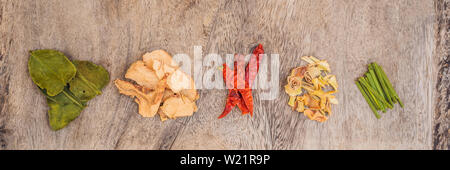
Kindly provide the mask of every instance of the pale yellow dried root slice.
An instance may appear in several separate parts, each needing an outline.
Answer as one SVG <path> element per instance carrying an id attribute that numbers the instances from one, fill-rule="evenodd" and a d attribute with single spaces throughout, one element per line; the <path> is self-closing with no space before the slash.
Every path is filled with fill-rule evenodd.
<path id="1" fill-rule="evenodd" d="M 157 85 L 160 80 L 157 76 L 154 71 L 147 67 L 146 67 L 144 62 L 139 60 L 139 61 L 134 62 L 127 71 L 126 75 L 125 73 L 125 78 L 130 79 L 134 81 L 138 84 L 145 87 L 154 89 Z"/>
<path id="2" fill-rule="evenodd" d="M 150 53 L 146 53 L 143 57 L 143 61 L 137 61 L 131 65 L 126 74 L 125 77 L 132 80 L 137 83 L 137 85 L 133 83 L 117 79 L 115 83 L 120 93 L 133 97 L 136 97 L 135 102 L 139 104 L 139 113 L 144 117 L 152 117 L 158 113 L 162 121 L 179 117 L 190 116 L 198 110 L 195 102 L 199 97 L 193 80 L 190 76 L 183 72 L 169 54 L 163 50 L 156 50 Z"/>
<path id="3" fill-rule="evenodd" d="M 178 93 L 182 90 L 187 89 L 195 89 L 194 84 L 194 82 L 190 76 L 178 69 L 179 70 L 177 70 L 168 76 L 167 81 L 167 83 L 169 87 L 173 92 Z"/>
<path id="4" fill-rule="evenodd" d="M 155 71 L 155 73 L 159 79 L 161 79 L 171 74 L 176 70 L 178 69 L 178 65 L 166 51 L 162 50 L 155 50 L 150 53 L 146 53 L 143 57 L 143 61 L 147 67 L 148 67 Z"/>
<path id="5" fill-rule="evenodd" d="M 139 114 L 140 114 L 144 117 L 153 117 L 157 112 L 159 108 L 162 96 L 162 92 L 160 91 L 150 89 L 142 86 L 136 85 L 127 81 L 126 81 L 118 79 L 114 82 L 120 93 L 133 97 L 133 98 L 136 97 L 135 102 L 138 103 L 139 107 Z"/>
<path id="6" fill-rule="evenodd" d="M 154 61 L 158 61 L 162 64 L 160 65 L 167 65 L 171 67 L 178 67 L 178 65 L 172 58 L 170 54 L 163 50 L 156 50 L 149 53 L 144 54 L 143 59 L 143 60 L 147 66 L 149 66 L 153 67 L 153 63 Z"/>
<path id="7" fill-rule="evenodd" d="M 191 116 L 197 108 L 195 104 L 196 103 L 189 100 L 190 99 L 185 99 L 185 97 L 181 96 L 173 96 L 175 97 L 171 97 L 166 100 L 161 108 L 162 113 L 169 118 L 174 119 L 180 117 Z"/>

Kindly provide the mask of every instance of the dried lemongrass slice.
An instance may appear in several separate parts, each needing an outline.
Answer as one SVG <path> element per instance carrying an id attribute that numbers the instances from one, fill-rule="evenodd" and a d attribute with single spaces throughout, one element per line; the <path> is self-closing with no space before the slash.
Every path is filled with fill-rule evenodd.
<path id="1" fill-rule="evenodd" d="M 325 122 L 328 118 L 320 113 L 320 111 L 315 111 L 308 109 L 303 112 L 305 116 L 307 116 L 309 119 L 314 120 L 320 122 Z"/>
<path id="2" fill-rule="evenodd" d="M 310 64 L 310 65 L 319 67 L 320 69 L 325 71 L 327 72 L 331 72 L 330 66 L 329 65 L 327 61 L 325 60 L 320 60 L 312 56 L 306 56 L 302 57 L 302 59 Z"/>
<path id="3" fill-rule="evenodd" d="M 336 76 L 334 75 L 328 75 L 324 77 L 325 82 L 326 81 L 336 90 L 338 89 L 338 85 L 337 83 Z"/>
<path id="4" fill-rule="evenodd" d="M 297 106 L 296 111 L 299 112 L 303 112 L 305 110 L 305 106 L 303 101 L 297 101 Z"/>
<path id="5" fill-rule="evenodd" d="M 295 106 L 296 97 L 292 96 L 289 96 L 289 98 L 288 105 L 292 107 L 293 109 Z"/>
<path id="6" fill-rule="evenodd" d="M 308 74 L 312 80 L 313 79 L 319 77 L 321 74 L 322 73 L 320 68 L 312 66 L 309 66 L 306 72 L 306 74 Z"/>
<path id="7" fill-rule="evenodd" d="M 285 91 L 289 94 L 290 98 L 288 105 L 298 112 L 302 112 L 309 118 L 316 121 L 323 122 L 329 119 L 325 116 L 331 114 L 331 104 L 337 104 L 338 102 L 336 98 L 332 94 L 336 92 L 338 87 L 336 79 L 336 76 L 327 74 L 331 71 L 329 64 L 326 60 L 320 60 L 312 56 L 305 56 L 301 58 L 309 64 L 304 67 L 299 67 L 293 70 L 288 78 L 288 83 L 285 87 Z M 295 91 L 296 87 L 293 82 L 297 82 L 297 80 L 292 77 L 296 77 L 295 70 L 300 68 L 304 68 L 304 71 L 301 75 L 301 84 L 299 89 L 305 89 L 306 93 L 302 95 L 297 91 Z M 324 90 L 332 89 L 331 87 L 335 90 L 326 92 Z"/>
<path id="8" fill-rule="evenodd" d="M 298 67 L 294 69 L 291 71 L 291 75 L 289 76 L 294 76 L 298 77 L 303 78 L 306 71 L 307 71 L 307 67 L 303 66 L 305 67 Z"/>
<path id="9" fill-rule="evenodd" d="M 315 64 L 316 62 L 308 56 L 305 56 L 301 57 L 301 59 L 309 63 L 310 64 Z"/>
<path id="10" fill-rule="evenodd" d="M 299 77 L 294 77 L 290 76 L 288 79 L 288 83 L 289 84 L 285 85 L 285 92 L 291 96 L 296 96 L 302 93 L 302 79 Z"/>

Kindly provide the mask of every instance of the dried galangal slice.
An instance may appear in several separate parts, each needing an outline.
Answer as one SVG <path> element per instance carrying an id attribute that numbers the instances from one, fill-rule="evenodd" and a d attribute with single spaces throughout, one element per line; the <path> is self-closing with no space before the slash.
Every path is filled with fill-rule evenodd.
<path id="1" fill-rule="evenodd" d="M 183 96 L 173 96 L 164 101 L 164 103 L 162 107 L 161 108 L 162 113 L 169 118 L 173 119 L 177 117 L 192 116 L 193 112 L 197 111 L 197 107 L 194 102 Z M 173 107 L 176 106 L 178 107 Z"/>
<path id="2" fill-rule="evenodd" d="M 331 70 L 327 60 L 320 60 L 311 56 L 306 56 L 301 58 L 309 63 L 307 66 L 299 67 L 293 69 L 287 79 L 287 83 L 285 86 L 285 91 L 289 96 L 289 100 L 288 105 L 292 107 L 292 109 L 298 112 L 303 112 L 308 118 L 319 122 L 323 122 L 327 120 L 328 116 L 332 114 L 331 108 L 331 104 L 338 104 L 336 97 L 332 95 L 338 91 L 338 85 L 335 75 L 328 74 Z"/>
<path id="3" fill-rule="evenodd" d="M 123 80 L 118 79 L 114 81 L 117 88 L 118 88 L 120 93 L 133 97 L 136 97 L 135 102 L 139 104 L 139 114 L 140 114 L 144 117 L 153 117 L 157 112 L 160 105 L 164 90 L 164 88 L 160 88 L 153 90 L 149 88 L 137 85 L 134 84 L 127 81 L 123 81 Z"/>
<path id="4" fill-rule="evenodd" d="M 139 113 L 144 117 L 152 117 L 159 114 L 162 121 L 169 119 L 174 119 L 180 117 L 190 116 L 198 110 L 195 102 L 199 97 L 192 78 L 181 70 L 178 65 L 167 52 L 161 50 L 157 50 L 149 53 L 144 54 L 142 62 L 141 60 L 134 62 L 127 71 L 125 78 L 132 80 L 137 84 L 118 79 L 114 82 L 120 93 L 133 97 L 136 97 L 135 102 L 139 104 Z"/>

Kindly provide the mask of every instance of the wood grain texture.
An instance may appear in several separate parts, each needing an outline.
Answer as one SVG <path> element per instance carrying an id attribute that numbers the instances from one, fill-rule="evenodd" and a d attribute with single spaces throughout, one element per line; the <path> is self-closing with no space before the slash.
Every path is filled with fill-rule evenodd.
<path id="1" fill-rule="evenodd" d="M 450 15 L 450 0 L 435 0 L 436 16 L 437 21 L 436 24 L 436 55 L 435 60 L 438 60 L 439 64 L 438 66 L 439 72 L 438 71 L 437 94 L 437 101 L 434 121 L 433 136 L 433 149 L 441 149 L 446 150 L 450 149 L 450 145 L 449 141 L 450 137 L 450 73 Z"/>
<path id="2" fill-rule="evenodd" d="M 433 149 L 433 121 L 435 110 L 438 63 L 434 58 L 436 47 L 436 1 L 428 0 L 375 0 L 353 1 L 345 0 L 251 1 L 222 1 L 202 0 L 180 1 L 154 1 L 132 0 L 123 1 L 69 0 L 61 1 L 39 0 L 0 0 L 0 149 Z M 162 123 L 158 118 L 144 118 L 137 114 L 137 105 L 129 97 L 120 95 L 112 82 L 105 88 L 102 95 L 93 99 L 79 117 L 62 130 L 55 132 L 48 127 L 46 99 L 33 84 L 27 72 L 28 50 L 48 48 L 60 50 L 73 59 L 89 60 L 102 65 L 110 72 L 111 79 L 122 78 L 130 64 L 138 59 L 146 52 L 162 48 L 173 54 L 185 53 L 193 57 L 193 45 L 203 46 L 203 53 L 246 53 L 257 43 L 264 44 L 266 53 L 280 53 L 280 72 L 279 95 L 275 101 L 261 101 L 257 89 L 254 93 L 255 114 L 253 118 L 240 115 L 236 108 L 224 120 L 217 119 L 225 104 L 226 90 L 200 90 L 199 111 L 192 116 Z M 298 57 L 312 55 L 328 60 L 340 86 L 340 92 L 336 95 L 341 103 L 333 108 L 334 113 L 325 124 L 308 120 L 302 115 L 291 111 L 282 87 L 291 68 L 304 64 Z M 366 71 L 366 64 L 374 61 L 382 65 L 405 104 L 405 108 L 396 107 L 376 120 L 355 85 L 354 80 Z"/>

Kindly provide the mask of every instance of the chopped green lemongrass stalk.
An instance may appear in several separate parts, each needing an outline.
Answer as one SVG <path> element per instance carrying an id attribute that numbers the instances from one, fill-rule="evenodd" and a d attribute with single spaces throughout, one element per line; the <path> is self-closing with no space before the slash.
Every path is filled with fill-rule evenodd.
<path id="1" fill-rule="evenodd" d="M 399 97 L 397 95 L 396 98 L 398 101 L 400 106 L 403 108 L 404 106 Z"/>
<path id="2" fill-rule="evenodd" d="M 365 83 L 367 83 L 367 78 L 365 77 L 364 79 L 360 79 L 359 82 L 362 86 L 363 89 L 366 93 L 374 106 L 375 106 L 376 110 L 381 110 L 381 108 L 380 103 L 382 102 L 379 102 L 376 98 L 368 89 L 364 84 Z"/>
<path id="3" fill-rule="evenodd" d="M 380 106 L 379 105 L 376 101 L 376 100 L 373 95 L 372 96 L 365 87 L 366 86 L 361 85 L 364 91 L 368 97 L 370 101 L 377 111 L 380 110 Z M 359 82 L 360 84 L 362 83 L 360 82 Z"/>
<path id="4" fill-rule="evenodd" d="M 367 93 L 369 98 L 370 98 L 376 109 L 377 110 L 381 110 L 380 102 L 377 101 L 377 100 L 370 92 L 366 91 L 366 95 Z M 366 77 L 364 77 L 365 82 L 369 82 L 369 79 L 366 74 Z M 364 85 L 362 86 L 365 91 L 366 89 L 364 87 Z"/>
<path id="5" fill-rule="evenodd" d="M 389 87 L 386 81 L 382 71 L 380 67 L 379 67 L 377 63 L 372 63 L 372 66 L 377 76 L 379 82 L 383 89 L 385 96 L 386 94 L 386 99 L 392 104 L 394 101 L 392 99 L 394 96 L 389 88 Z"/>
<path id="6" fill-rule="evenodd" d="M 397 98 L 396 97 L 395 95 L 392 99 L 392 100 L 394 104 L 398 102 Z"/>
<path id="7" fill-rule="evenodd" d="M 394 101 L 396 94 L 392 87 L 390 82 L 389 80 L 380 66 L 377 66 L 377 67 L 380 71 L 383 78 L 383 80 L 389 92 L 390 97 L 391 95 L 391 100 Z"/>
<path id="8" fill-rule="evenodd" d="M 374 83 L 374 81 L 372 81 L 372 76 L 371 78 L 370 72 L 368 72 L 365 74 L 366 76 L 370 86 L 375 89 L 376 87 Z"/>
<path id="9" fill-rule="evenodd" d="M 366 95 L 367 93 L 370 100 L 371 99 L 372 102 L 376 109 L 376 110 L 380 110 L 381 108 L 380 104 L 379 103 L 373 95 L 368 91 L 366 91 Z M 363 77 L 364 81 L 368 83 L 369 81 L 368 77 Z M 363 87 L 365 87 L 364 85 L 362 86 L 364 90 L 367 90 Z M 361 81 L 360 84 L 362 84 Z"/>
<path id="10" fill-rule="evenodd" d="M 384 106 L 385 107 L 392 109 L 394 107 L 386 101 L 379 95 L 375 92 L 375 90 L 368 86 L 369 85 L 365 82 L 361 82 L 361 84 L 362 86 L 367 88 L 370 93 L 374 95 L 374 97 L 378 100 L 376 101 L 380 101 Z"/>
<path id="11" fill-rule="evenodd" d="M 381 72 L 386 84 L 387 84 L 388 87 L 391 93 L 389 94 L 391 94 L 394 101 L 399 103 L 401 108 L 403 108 L 403 103 L 400 99 L 400 97 L 398 97 L 398 95 L 394 88 L 393 88 L 392 84 L 387 77 L 385 72 L 384 72 L 383 68 L 375 63 L 375 65 L 380 71 Z"/>
<path id="12" fill-rule="evenodd" d="M 383 91 L 382 86 L 381 88 L 380 82 L 377 77 L 373 68 L 373 66 L 372 68 L 370 63 L 369 68 L 369 72 L 371 76 L 372 80 L 373 80 L 376 87 L 375 90 L 377 90 L 378 94 L 380 94 L 380 96 L 384 99 L 387 104 L 389 102 L 386 100 L 386 96 Z M 388 105 L 384 105 L 383 113 L 384 112 L 385 114 L 387 106 Z"/>
<path id="13" fill-rule="evenodd" d="M 381 86 L 385 96 L 386 101 L 391 104 L 393 105 L 394 104 L 391 99 L 392 98 L 390 94 L 390 92 L 385 82 L 381 72 L 377 66 L 376 63 L 373 63 L 373 67 L 376 75 Z"/>
<path id="14" fill-rule="evenodd" d="M 381 96 L 382 96 L 382 92 L 381 95 L 377 89 L 376 82 L 375 84 L 374 76 L 369 72 L 367 72 L 366 75 L 369 83 L 374 90 L 376 90 L 377 93 Z M 383 102 L 380 101 L 376 104 L 379 104 L 379 109 L 381 110 L 385 110 L 385 106 L 386 107 L 383 103 Z M 373 94 L 370 95 L 373 96 Z"/>
<path id="15" fill-rule="evenodd" d="M 373 105 L 368 97 L 368 96 L 363 89 L 358 81 L 355 81 L 356 84 L 361 93 L 365 99 L 369 106 L 373 112 L 377 119 L 380 119 L 380 116 Z"/>
<path id="16" fill-rule="evenodd" d="M 365 92 L 368 96 L 371 101 L 374 105 L 377 111 L 378 110 L 382 110 L 383 106 L 382 102 L 378 101 L 375 96 L 371 93 L 369 91 L 363 84 L 362 87 Z M 361 85 L 361 82 L 360 83 Z"/>
<path id="17" fill-rule="evenodd" d="M 396 99 L 399 103 L 402 108 L 403 108 L 403 104 L 400 99 L 398 95 L 393 87 L 391 83 L 387 77 L 387 76 L 382 68 L 376 63 L 373 64 L 376 66 L 379 70 L 380 68 L 380 70 L 385 81 L 388 87 L 393 95 L 393 98 L 397 98 Z"/>
<path id="18" fill-rule="evenodd" d="M 384 100 L 375 90 L 371 88 L 369 84 L 364 79 L 360 78 L 360 80 L 364 80 L 359 82 L 368 89 L 370 93 L 371 93 L 376 97 L 378 101 L 380 101 L 388 107 L 392 109 L 392 105 Z"/>
<path id="19" fill-rule="evenodd" d="M 373 68 L 369 69 L 370 74 L 373 79 L 371 80 L 373 80 L 376 87 L 376 89 L 380 95 L 384 98 L 385 98 L 385 96 L 381 88 L 379 81 L 376 76 L 373 69 L 371 69 Z"/>
<path id="20" fill-rule="evenodd" d="M 375 108 L 376 111 L 380 110 L 379 107 L 381 107 L 376 105 L 379 105 L 376 101 L 375 97 L 366 89 L 368 88 L 364 88 L 366 87 L 360 83 L 362 82 L 359 82 L 363 90 L 368 97 L 372 104 Z"/>

